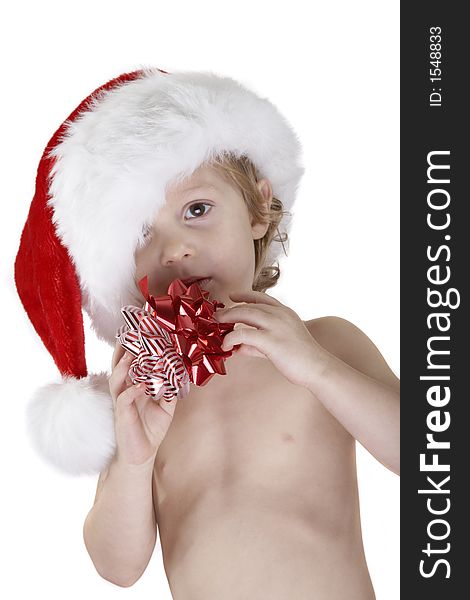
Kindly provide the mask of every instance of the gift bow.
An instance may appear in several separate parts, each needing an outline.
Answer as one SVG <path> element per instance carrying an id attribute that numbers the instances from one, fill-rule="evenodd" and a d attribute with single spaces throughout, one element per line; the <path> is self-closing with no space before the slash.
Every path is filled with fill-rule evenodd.
<path id="1" fill-rule="evenodd" d="M 121 345 L 135 357 L 129 370 L 129 376 L 134 384 L 144 382 L 146 387 L 146 393 L 157 400 L 162 397 L 169 402 L 177 395 L 180 399 L 189 392 L 189 381 L 199 386 L 205 385 L 215 374 L 226 374 L 224 360 L 232 355 L 233 350 L 225 351 L 221 348 L 224 336 L 234 328 L 234 323 L 220 323 L 214 320 L 212 316 L 217 309 L 226 306 L 221 302 L 209 300 L 209 292 L 202 290 L 196 281 L 187 287 L 180 279 L 175 279 L 168 288 L 168 294 L 160 297 L 153 297 L 148 290 L 148 277 L 146 276 L 139 281 L 139 286 L 146 300 L 144 307 L 140 308 L 130 305 L 124 306 L 121 310 L 127 325 L 121 326 L 116 335 Z"/>

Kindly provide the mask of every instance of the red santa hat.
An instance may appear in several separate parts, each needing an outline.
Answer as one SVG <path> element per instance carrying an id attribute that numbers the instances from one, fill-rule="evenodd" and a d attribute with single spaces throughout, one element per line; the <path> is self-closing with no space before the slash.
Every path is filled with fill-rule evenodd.
<path id="1" fill-rule="evenodd" d="M 300 162 L 301 148 L 293 129 L 270 101 L 259 96 L 235 80 L 208 72 L 166 72 L 160 69 L 147 67 L 119 76 L 95 90 L 75 109 L 54 134 L 45 149 L 38 167 L 35 193 L 23 231 L 15 264 L 15 281 L 21 301 L 33 325 L 60 371 L 61 380 L 38 389 L 26 408 L 27 429 L 35 449 L 49 463 L 69 474 L 97 474 L 107 467 L 115 452 L 113 403 L 109 392 L 108 373 L 88 374 L 86 362 L 82 308 L 87 312 L 96 335 L 114 347 L 117 331 L 123 323 L 121 307 L 128 304 L 143 305 L 143 299 L 134 279 L 135 269 L 134 252 L 165 199 L 165 188 L 170 181 L 190 175 L 203 163 L 226 152 L 247 156 L 271 183 L 274 196 L 281 199 L 287 211 L 292 207 L 299 182 L 304 170 Z M 290 228 L 290 217 L 286 214 L 278 227 L 281 234 Z M 268 256 L 270 261 L 277 257 L 279 248 L 272 244 Z"/>

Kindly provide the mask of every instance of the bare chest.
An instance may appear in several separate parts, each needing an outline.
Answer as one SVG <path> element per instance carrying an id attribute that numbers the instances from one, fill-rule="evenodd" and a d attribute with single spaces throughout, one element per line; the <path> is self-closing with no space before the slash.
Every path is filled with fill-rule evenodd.
<path id="1" fill-rule="evenodd" d="M 292 492 L 299 501 L 299 494 L 303 495 L 306 505 L 313 506 L 312 501 L 318 498 L 319 485 L 323 488 L 322 498 L 328 497 L 328 485 L 338 491 L 338 482 L 349 483 L 351 479 L 352 440 L 342 427 L 307 389 L 291 384 L 267 359 L 233 356 L 226 363 L 227 375 L 213 377 L 205 387 L 191 386 L 191 393 L 178 402 L 170 428 L 157 454 L 155 466 L 156 510 L 161 513 L 167 504 L 185 510 L 183 497 L 189 506 L 197 499 L 219 492 L 236 494 L 238 490 L 244 490 L 252 494 L 265 495 L 268 501 L 285 503 Z"/>
<path id="2" fill-rule="evenodd" d="M 177 403 L 172 424 L 157 454 L 154 475 L 154 500 L 165 567 L 174 598 L 250 598 L 262 588 L 270 598 L 325 598 L 374 598 L 363 555 L 359 521 L 354 440 L 309 391 L 286 380 L 269 361 L 258 358 L 233 356 L 226 363 L 227 375 L 213 378 L 207 386 L 191 389 L 191 393 Z M 338 581 L 336 570 L 345 573 L 346 585 L 332 593 L 332 581 Z"/>

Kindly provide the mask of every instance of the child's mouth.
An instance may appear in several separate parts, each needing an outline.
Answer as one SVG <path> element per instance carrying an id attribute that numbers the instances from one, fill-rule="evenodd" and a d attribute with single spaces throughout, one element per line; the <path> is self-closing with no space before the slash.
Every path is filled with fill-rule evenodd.
<path id="1" fill-rule="evenodd" d="M 205 287 L 203 286 L 207 285 L 211 280 L 210 276 L 206 278 L 198 278 L 200 279 L 195 278 L 191 278 L 183 280 L 181 281 L 187 286 L 188 286 L 193 283 L 197 282 L 200 287 Z"/>

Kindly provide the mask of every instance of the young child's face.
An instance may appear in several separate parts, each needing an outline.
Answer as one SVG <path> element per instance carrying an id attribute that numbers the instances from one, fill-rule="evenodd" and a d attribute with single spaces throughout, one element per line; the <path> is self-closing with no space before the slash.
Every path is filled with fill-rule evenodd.
<path id="1" fill-rule="evenodd" d="M 210 282 L 201 286 L 210 292 L 212 298 L 224 302 L 228 307 L 234 304 L 227 295 L 233 291 L 247 291 L 252 289 L 255 267 L 254 240 L 263 237 L 268 228 L 267 224 L 252 224 L 252 220 L 241 193 L 229 184 L 214 168 L 204 165 L 195 171 L 191 177 L 180 183 L 169 188 L 163 206 L 159 209 L 152 227 L 146 237 L 147 243 L 135 252 L 136 271 L 135 276 L 136 283 L 147 274 L 150 293 L 157 296 L 166 294 L 169 285 L 175 278 L 210 277 Z M 268 180 L 264 179 L 257 183 L 268 206 L 272 197 L 272 191 Z"/>

